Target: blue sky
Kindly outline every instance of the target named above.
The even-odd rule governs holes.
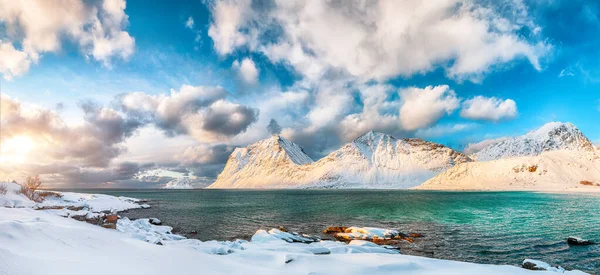
[[[77,179],[93,185],[139,183],[130,179],[172,171],[184,171],[208,182],[215,176],[233,147],[250,143],[268,136],[266,124],[275,118],[283,129],[282,134],[303,146],[312,158],[318,158],[368,130],[378,130],[400,137],[420,137],[462,150],[469,144],[492,138],[519,135],[551,121],[568,121],[574,123],[594,142],[600,142],[600,67],[600,4],[596,1],[451,1],[430,9],[431,14],[417,15],[413,11],[428,6],[426,1],[386,3],[375,1],[369,5],[351,2],[314,3],[267,1],[106,1],[83,1],[80,9],[69,10],[80,21],[66,23],[56,19],[27,21],[15,14],[0,14],[0,44],[16,51],[0,50],[2,59],[19,56],[29,67],[0,63],[3,99],[20,106],[23,119],[40,118],[25,112],[48,112],[51,121],[36,122],[63,125],[43,133],[32,129],[10,131],[4,139],[28,134],[36,145],[43,140],[71,140],[64,133],[104,131],[102,108],[115,112],[120,129],[109,144],[97,145],[112,152],[99,162],[87,163],[81,156],[67,153],[35,163],[36,169],[47,168],[57,185]],[[60,45],[50,45],[42,34],[29,31],[41,25],[55,35]],[[189,91],[193,103],[180,101],[184,85],[201,88]],[[58,162],[69,166],[70,174],[48,165]],[[18,168],[24,172],[35,172],[33,161],[24,159],[29,168]],[[209,93],[219,94],[209,102],[197,103]],[[90,102],[97,108],[85,114],[81,107]],[[90,26],[95,18],[103,26],[96,31]],[[157,178],[142,181],[149,186],[161,181]],[[17,3],[3,10],[25,9]],[[467,113],[469,100],[480,97]],[[66,26],[81,25],[81,31],[75,31]],[[141,102],[148,102],[150,110],[139,107]],[[118,36],[122,32],[135,41]],[[57,11],[46,7],[49,16]]]

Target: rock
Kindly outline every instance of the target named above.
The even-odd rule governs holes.
[[[348,227],[327,227],[323,232],[326,234],[331,233],[344,233]]]
[[[73,211],[79,211],[84,209],[86,207],[82,206],[68,206],[67,209]]]
[[[149,223],[153,224],[154,225],[162,225],[162,221],[156,218],[149,218]]]
[[[529,270],[548,271],[558,272],[563,273],[565,272],[565,269],[559,266],[554,267],[547,263],[542,261],[529,259],[525,259],[522,264],[522,267]]]
[[[191,235],[196,235],[199,233],[196,231],[192,231],[188,233]]]
[[[118,216],[116,215],[107,215],[104,220],[106,224],[107,223],[116,223],[118,219]]]
[[[101,225],[103,228],[112,229],[116,229],[116,224],[114,223],[105,223]]]
[[[409,237],[416,238],[423,237],[423,235],[419,233],[411,233],[410,232]]]
[[[583,239],[579,237],[578,237],[571,236],[567,238],[567,243],[570,245],[591,245],[595,243],[591,241]]]

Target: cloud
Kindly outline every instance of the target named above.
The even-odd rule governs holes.
[[[275,134],[280,134],[282,129],[281,128],[281,127],[275,119],[271,119],[268,125],[267,126],[267,130],[270,134],[277,135]]]
[[[517,59],[526,59],[537,71],[542,69],[540,60],[553,48],[539,37],[539,28],[530,19],[525,5],[493,6],[494,2],[452,1],[439,2],[382,0],[378,1],[275,1],[271,4],[254,4],[247,0],[218,1],[211,6],[212,18],[208,33],[214,43],[215,51],[221,55],[228,55],[241,48],[265,54],[273,63],[286,63],[308,79],[320,79],[334,72],[340,72],[362,80],[384,80],[400,75],[406,77],[435,70],[438,66],[444,68],[448,76],[455,79],[478,81],[491,70]],[[528,31],[532,35],[526,36],[521,34]]]
[[[170,136],[182,134],[189,135],[202,142],[225,139],[243,132],[258,119],[258,110],[225,100],[228,94],[222,87],[195,86],[183,85],[179,91],[171,90],[170,95],[150,95],[140,92],[126,94],[121,96],[120,100],[122,110],[126,113],[141,120],[153,123]]]
[[[185,165],[193,164],[225,164],[234,147],[229,145],[221,144],[215,145],[205,144],[201,144],[196,146],[188,147],[180,157],[179,157]]]
[[[400,108],[400,121],[403,127],[408,130],[414,130],[431,125],[437,121],[446,114],[450,114],[459,107],[459,100],[456,96],[455,92],[445,85],[439,86],[428,86],[424,89],[413,87],[404,89],[400,92],[403,102]]]
[[[491,139],[487,139],[477,143],[472,143],[468,144],[464,150],[465,155],[466,154],[472,154],[476,153],[480,151],[486,147],[503,141],[508,139],[508,137],[501,137],[499,138]]]
[[[232,69],[236,71],[241,80],[243,80],[245,84],[253,85],[257,83],[258,79],[259,72],[254,62],[249,58],[245,58],[240,62],[237,60],[232,63]]]
[[[125,118],[112,109],[99,107],[89,102],[82,103],[81,107],[84,112],[84,122],[79,125],[67,125],[59,115],[54,111],[37,107],[27,108],[23,107],[20,102],[5,96],[1,96],[1,123],[2,131],[0,135],[0,143],[9,142],[13,139],[24,137],[32,140],[34,149],[25,156],[29,163],[74,162],[93,167],[106,167],[112,159],[121,153],[126,149],[118,145],[125,139],[133,134],[143,123],[134,118]],[[11,158],[5,154],[4,158]]]
[[[128,25],[128,17],[125,13],[126,4],[124,0],[85,1],[81,0],[69,1],[53,1],[35,0],[23,2],[19,1],[1,0],[0,21],[6,31],[6,40],[1,42],[0,51],[0,69],[6,79],[26,73],[30,64],[38,62],[42,55],[47,52],[58,52],[61,48],[63,39],[72,40],[86,57],[91,57],[105,66],[110,67],[114,58],[126,60],[135,52],[135,40],[128,32],[123,30]],[[20,45],[20,50],[14,47]]]
[[[11,43],[3,43],[0,40],[0,71],[4,76],[5,79],[10,80],[15,76],[21,75],[28,71],[31,64],[31,60],[26,53],[20,51],[15,49]]]
[[[561,71],[558,76],[560,78],[568,76],[575,76],[575,74],[573,70],[573,68],[569,67],[566,68],[561,70]]]
[[[190,16],[187,20],[185,24],[186,27],[193,30],[194,26],[194,19]]]
[[[497,121],[505,119],[515,119],[518,113],[515,101],[511,99],[504,100],[494,97],[487,98],[483,96],[475,96],[474,98],[463,101],[462,108],[460,115],[465,118],[477,120]]]

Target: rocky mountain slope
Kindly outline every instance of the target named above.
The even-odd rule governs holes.
[[[223,171],[209,188],[302,188],[313,187],[336,188],[407,188],[415,186],[458,163],[471,161],[468,157],[442,145],[417,139],[398,139],[381,133],[369,132],[314,163],[295,143],[277,135],[244,148],[237,148],[231,155]]]
[[[192,189],[194,188],[191,183],[191,180],[187,177],[183,177],[181,178],[175,179],[168,182],[162,189]]]
[[[477,162],[460,164],[432,178],[415,189],[476,190],[525,190],[548,191],[571,191],[600,192],[600,155],[589,140],[573,124],[553,122],[543,126],[522,136],[491,145],[476,154]]]
[[[572,123],[550,122],[538,129],[530,132],[522,136],[514,137],[486,147],[472,156],[473,160],[482,161],[494,160],[504,158],[524,156],[535,156],[547,151],[558,150],[594,151],[594,147],[590,140],[576,127]]]

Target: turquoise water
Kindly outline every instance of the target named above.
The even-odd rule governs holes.
[[[600,245],[581,247],[569,247],[564,239],[572,235],[600,241],[600,196],[591,194],[550,194],[519,192],[447,192],[392,190],[278,190],[262,191],[240,190],[193,190],[189,191],[145,190],[99,190],[76,190],[80,192],[102,193],[150,199],[151,209],[129,211],[123,214],[132,218],[157,217],[183,234],[203,240],[224,240],[240,238],[249,239],[256,230],[282,226],[295,231],[311,234],[319,234],[326,226],[371,226],[398,229],[404,232],[415,232],[425,234],[413,244],[406,244],[401,247],[402,253],[438,258],[484,263],[519,265],[524,258],[533,258],[570,268],[596,272],[600,271]],[[197,231],[198,235],[189,235],[193,231]]]

